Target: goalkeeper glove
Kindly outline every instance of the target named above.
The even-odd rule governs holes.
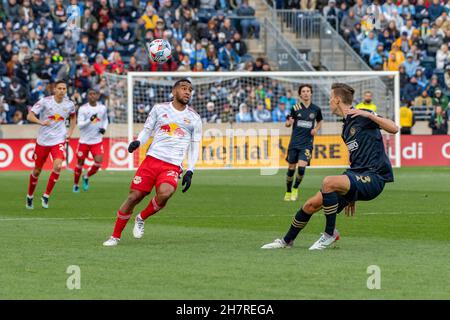
[[[100,134],[105,134],[106,130],[104,128],[100,128],[99,131]]]
[[[140,141],[136,140],[130,143],[128,147],[128,151],[129,153],[133,153],[135,149],[136,150],[140,145]]]
[[[95,121],[93,120],[97,119],[97,114],[93,114],[90,118],[90,121]]]
[[[181,191],[184,193],[190,188],[193,172],[189,170],[183,175],[182,186],[185,186],[183,190]]]

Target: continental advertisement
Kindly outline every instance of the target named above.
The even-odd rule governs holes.
[[[246,135],[239,136],[233,135],[222,135],[204,136],[200,148],[199,159],[195,168],[240,168],[283,167],[287,165],[286,159],[290,136],[286,135],[275,135],[277,134],[270,134]],[[339,135],[323,135],[315,137],[314,146],[312,153],[310,165],[315,167],[336,166],[348,166],[348,152],[345,144]],[[145,147],[140,149],[138,164],[144,159],[147,149],[151,142],[150,140]]]

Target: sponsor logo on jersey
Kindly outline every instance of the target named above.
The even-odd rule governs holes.
[[[312,128],[313,124],[312,121],[298,120],[297,122],[297,126],[299,127],[306,128]]]
[[[315,119],[316,115],[314,113],[310,113],[309,116],[309,118],[312,119],[310,120]]]
[[[351,127],[349,131],[350,137],[354,135],[356,132],[356,128],[355,127]]]
[[[350,152],[352,152],[358,149],[359,146],[356,140],[352,140],[346,143],[346,144]]]
[[[162,117],[163,118],[168,118],[168,115],[167,114],[163,114]]]
[[[57,113],[56,114],[49,116],[48,119],[53,121],[56,122],[60,121],[64,121],[65,119],[64,117]]]
[[[189,124],[191,123],[190,119],[184,118],[184,123]]]
[[[160,128],[161,131],[164,132],[170,136],[184,137],[186,134],[184,130],[176,124],[174,123],[170,123],[168,124],[162,125]]]

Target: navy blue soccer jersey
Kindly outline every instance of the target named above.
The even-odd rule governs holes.
[[[357,173],[366,172],[372,172],[377,174],[386,182],[392,182],[394,179],[391,163],[385,151],[382,134],[378,125],[367,117],[357,116],[353,118],[349,114],[344,120],[344,124],[342,133],[342,137],[348,148],[350,157],[350,170]],[[370,110],[364,110],[372,113]]]
[[[323,117],[322,116],[321,110],[318,106],[311,103],[309,107],[305,107],[303,103],[299,102],[291,110],[290,115],[294,120],[291,138],[290,140],[289,149],[297,148],[298,149],[304,149],[302,148],[312,149],[313,145],[313,137],[311,134],[311,130],[315,127],[315,123],[322,121]]]

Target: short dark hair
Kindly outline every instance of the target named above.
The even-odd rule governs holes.
[[[298,89],[298,93],[300,96],[301,90],[305,87],[306,87],[310,89],[311,93],[313,93],[313,90],[312,85],[308,84],[300,84],[299,88]]]
[[[331,88],[334,92],[335,95],[341,98],[344,104],[351,105],[353,102],[353,96],[355,92],[355,90],[350,86],[344,83],[334,83]]]
[[[181,83],[186,82],[192,85],[192,83],[189,79],[185,78],[184,78],[182,79],[181,79],[175,82],[172,88],[173,89],[174,89],[181,84]]]
[[[54,87],[56,88],[59,84],[65,84],[67,88],[67,81],[62,79],[60,80],[59,80],[54,83]]]

